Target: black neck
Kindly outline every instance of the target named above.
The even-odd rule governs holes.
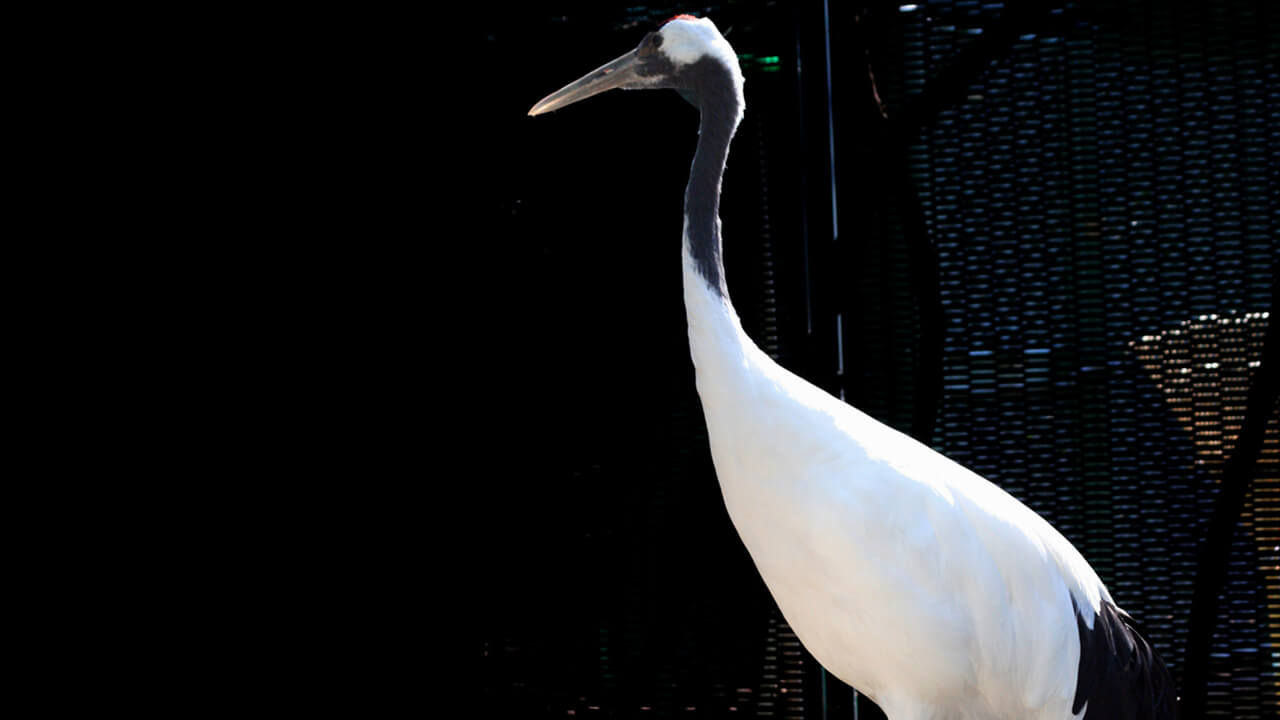
[[[699,138],[685,197],[685,205],[688,251],[697,272],[715,292],[727,296],[722,259],[720,224],[718,213],[720,188],[730,143],[735,132],[740,114],[740,99],[729,70],[720,63],[710,59],[703,59],[685,70],[692,97],[701,112]]]

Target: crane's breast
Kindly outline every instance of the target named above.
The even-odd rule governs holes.
[[[708,424],[713,456],[729,515],[785,618],[812,654],[839,678],[874,696],[876,687],[890,682],[941,683],[960,687],[971,680],[965,640],[972,631],[961,599],[948,585],[952,577],[939,535],[951,500],[936,484],[905,481],[898,470],[850,438],[849,420],[834,416],[813,399],[784,394],[782,398],[764,399],[755,407],[721,415],[708,409]],[[953,544],[952,554],[964,549]]]
[[[942,456],[834,399],[830,402],[776,380],[751,392],[751,405],[706,407],[712,454],[729,515],[785,618],[809,651],[833,674],[874,698],[909,687],[914,696],[964,699],[989,708],[1011,708],[1015,715],[1029,707],[1062,706],[1080,654],[1074,645],[1071,595],[1063,581],[1052,543],[1039,535],[1047,525],[1013,498]]]

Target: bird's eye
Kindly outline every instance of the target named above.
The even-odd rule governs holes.
[[[637,55],[642,58],[650,55],[660,47],[662,43],[662,37],[655,32],[651,32],[643,39],[637,51]]]

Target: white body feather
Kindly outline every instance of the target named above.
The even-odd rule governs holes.
[[[1090,627],[1107,590],[1077,550],[1053,527],[1002,489],[908,436],[878,422],[776,364],[746,336],[729,302],[710,290],[695,268],[685,244],[685,296],[691,348],[715,466],[729,515],[787,621],[808,650],[833,674],[870,696],[893,718],[1069,718],[1080,653],[1072,595]]]

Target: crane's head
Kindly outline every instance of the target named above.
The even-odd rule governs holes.
[[[619,88],[628,89],[669,88],[680,90],[687,98],[697,88],[699,69],[712,64],[726,70],[740,91],[742,78],[736,55],[710,19],[679,15],[665,22],[659,29],[646,35],[636,49],[606,64],[541,100],[531,108],[528,114],[532,116],[552,111],[611,89]]]

